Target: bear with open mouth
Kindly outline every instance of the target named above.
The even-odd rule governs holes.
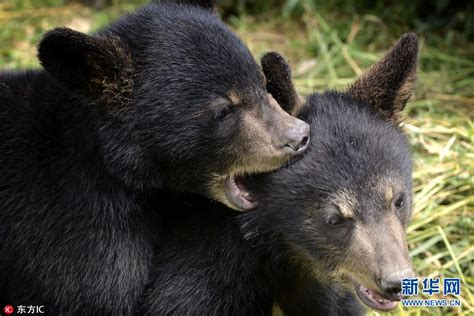
[[[281,63],[282,57],[276,53],[268,53],[262,61],[270,92],[288,112],[298,112],[298,117],[309,123],[312,135],[308,151],[286,167],[274,172],[242,178],[239,185],[252,195],[259,205],[255,210],[242,214],[193,196],[169,196],[166,215],[162,222],[163,235],[154,264],[153,281],[149,286],[139,313],[150,315],[271,315],[277,308],[286,315],[355,315],[364,313],[363,306],[383,311],[394,309],[401,298],[401,279],[414,276],[404,233],[412,213],[412,164],[409,144],[400,127],[401,114],[413,90],[416,72],[418,41],[415,34],[405,34],[385,56],[343,92],[332,91],[312,94],[301,105],[291,83],[289,68]]]
[[[46,33],[39,44],[38,55],[42,70],[0,72],[0,302],[17,305],[44,305],[46,315],[130,315],[147,282],[155,239],[160,232],[148,230],[151,219],[160,209],[145,212],[148,197],[163,189],[199,193],[239,211],[256,208],[257,202],[241,185],[241,178],[251,174],[275,170],[306,150],[309,143],[309,125],[284,111],[266,90],[267,79],[245,45],[213,12],[213,1],[165,0],[151,3],[91,35],[64,28],[56,28]]]

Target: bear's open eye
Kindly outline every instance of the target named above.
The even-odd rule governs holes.
[[[229,117],[234,113],[234,111],[233,107],[229,104],[221,104],[216,110],[215,115],[215,119],[220,120],[224,120]]]
[[[405,197],[403,193],[398,193],[393,200],[393,207],[398,211],[404,210],[403,209],[405,205]]]

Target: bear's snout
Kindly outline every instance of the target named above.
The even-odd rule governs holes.
[[[306,150],[309,144],[310,131],[310,127],[306,122],[299,120],[295,120],[293,126],[289,129],[284,137],[286,138],[284,141],[285,147],[290,149],[296,153],[301,153]]]
[[[385,296],[392,300],[401,300],[402,296],[401,295],[401,283],[404,278],[411,278],[415,277],[415,274],[411,268],[407,268],[402,270],[390,272],[380,278],[378,284],[381,291]]]

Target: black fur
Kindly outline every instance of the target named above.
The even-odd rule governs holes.
[[[383,115],[394,123],[398,123],[401,119],[398,115],[405,105],[412,94],[413,87],[415,83],[417,62],[418,46],[418,39],[415,33],[407,33],[401,37],[398,43],[386,54],[384,58],[371,68],[348,89],[349,94],[371,105],[376,109],[380,109]]]
[[[39,47],[39,59],[46,70],[0,73],[0,302],[18,305],[45,305],[47,315],[65,314],[130,315],[147,281],[156,232],[150,233],[147,227],[158,210],[146,213],[146,197],[162,187],[201,192],[205,191],[211,174],[225,172],[235,163],[236,147],[241,142],[238,117],[221,124],[215,120],[215,109],[209,107],[213,100],[224,97],[231,90],[243,96],[242,112],[247,104],[262,106],[269,103],[262,72],[243,43],[210,11],[198,6],[168,2],[151,4],[93,35],[87,35],[63,28],[52,30],[45,35]],[[204,6],[211,1],[199,1]]]
[[[258,199],[260,206],[255,210],[241,215],[201,198],[185,196],[167,196],[167,212],[162,223],[163,239],[158,250],[159,256],[154,261],[153,281],[148,287],[140,313],[150,315],[271,315],[276,304],[287,315],[363,315],[364,310],[355,294],[355,282],[369,284],[386,258],[378,257],[377,252],[384,253],[383,247],[394,250],[388,256],[408,256],[403,234],[411,213],[411,161],[409,143],[392,118],[399,115],[404,106],[387,108],[368,101],[366,97],[385,93],[374,86],[362,91],[357,98],[348,93],[330,92],[309,95],[299,115],[311,125],[312,136],[309,149],[302,158],[276,172],[247,178],[247,186]],[[371,75],[382,80],[377,84],[389,88],[394,99],[407,92],[401,89],[405,82],[414,80],[414,73],[404,71],[416,62],[416,44],[407,46],[405,36],[380,63],[389,63],[401,71],[399,76],[387,76],[373,71],[361,78],[372,80]],[[356,253],[361,260],[353,261],[354,249],[367,251],[360,242],[371,245],[366,253]],[[393,203],[401,193],[406,197],[402,207],[394,208]],[[398,62],[406,62],[400,55],[409,56],[412,64],[397,68]],[[379,241],[387,237],[379,234],[398,235],[397,239],[387,239],[388,243],[380,245]],[[349,209],[350,215],[343,215],[341,209],[346,201]],[[162,207],[166,198],[159,198],[158,207]],[[289,82],[284,76],[268,76]],[[366,265],[364,257],[374,259]],[[384,69],[377,63],[372,69]],[[287,83],[277,83],[276,87],[282,87]]]
[[[170,209],[163,221],[164,234],[159,252],[160,256],[155,262],[154,279],[137,311],[136,315],[271,315],[274,307],[278,306],[287,315],[361,315],[364,311],[352,292],[333,283],[329,278],[314,279],[308,276],[310,272],[309,267],[304,267],[301,261],[290,259],[294,254],[292,247],[286,244],[284,233],[276,239],[265,231],[257,238],[248,239],[246,235],[248,230],[270,227],[275,223],[271,214],[262,217],[253,212],[243,216],[196,196],[168,194],[158,198],[160,204],[166,201]],[[258,227],[253,224],[247,225],[247,217],[252,214],[261,222]],[[292,220],[294,216],[287,214],[287,219]]]
[[[155,285],[151,286],[144,302],[145,313],[157,315],[174,314],[181,315],[270,315],[275,302],[290,315],[354,315],[364,313],[360,303],[346,286],[337,286],[341,281],[331,275],[335,267],[345,259],[344,253],[351,240],[351,233],[344,233],[327,225],[326,217],[329,212],[329,195],[342,188],[361,188],[357,192],[361,209],[368,209],[376,195],[369,188],[371,179],[394,172],[403,176],[408,192],[411,186],[411,167],[409,146],[405,138],[399,131],[366,105],[338,92],[310,96],[307,102],[308,109],[301,116],[309,121],[314,135],[309,151],[300,159],[284,169],[268,175],[255,177],[250,184],[261,205],[257,210],[241,215],[215,207],[213,211],[204,211],[214,206],[196,200],[174,206],[178,198],[169,200],[170,213],[163,220],[163,238],[155,266]],[[378,220],[384,212],[366,213],[367,220]]]
[[[266,86],[267,89],[284,110],[290,113],[295,112],[299,109],[300,104],[302,101],[295,89],[292,80],[291,69],[289,65],[285,60],[283,56],[276,52],[269,52],[264,55],[261,60],[262,68],[266,76],[267,83]]]

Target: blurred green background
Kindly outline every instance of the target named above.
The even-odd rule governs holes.
[[[421,42],[418,83],[415,95],[407,107],[404,129],[411,141],[415,162],[415,197],[413,221],[408,229],[408,241],[415,268],[422,277],[460,277],[462,282],[462,308],[399,308],[392,314],[409,315],[474,314],[473,286],[474,282],[474,134],[474,1],[436,0],[431,1],[395,0],[376,1],[372,0],[335,1],[325,0],[299,0],[239,1],[220,0],[219,13],[247,44],[258,59],[265,51],[276,50],[286,55],[292,65],[297,89],[303,94],[321,90],[343,88],[365,69],[373,63],[405,32],[414,31],[419,34]],[[0,0],[0,69],[14,69],[38,66],[35,47],[45,31],[56,26],[65,26],[84,32],[91,32],[112,21],[117,17],[145,3],[147,1],[89,0],[77,1],[55,0]]]

